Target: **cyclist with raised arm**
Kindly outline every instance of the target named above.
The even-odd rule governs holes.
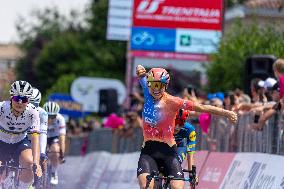
[[[199,112],[205,112],[228,117],[234,124],[237,120],[237,114],[231,111],[226,110],[208,105],[203,105],[189,100],[185,100],[171,95],[166,92],[170,79],[168,72],[162,68],[152,68],[147,74],[144,66],[138,65],[136,71],[141,86],[142,86],[144,94],[144,106],[142,115],[143,121],[143,132],[144,140],[138,164],[137,172],[140,188],[143,189],[146,187],[147,177],[153,170],[158,172],[158,167],[163,166],[165,170],[165,175],[172,175],[176,178],[185,178],[180,164],[177,158],[176,143],[174,137],[175,122],[176,112],[180,109],[184,109]],[[184,186],[184,181],[180,180],[172,180],[170,184],[172,189],[182,189]],[[150,184],[150,188],[153,188],[153,180]]]
[[[189,111],[182,109],[181,109],[177,112],[175,120],[175,130],[174,135],[177,146],[177,151],[178,159],[181,164],[185,159],[187,156],[188,169],[190,171],[190,178],[192,178],[197,175],[191,171],[193,166],[195,166],[194,157],[196,142],[196,136],[195,127],[192,125],[187,121],[186,121],[189,115]],[[198,182],[198,178],[196,177],[194,181]]]
[[[46,111],[42,108],[39,106],[41,101],[41,95],[40,91],[36,88],[33,88],[33,92],[31,97],[30,98],[29,102],[34,105],[37,109],[39,113],[40,121],[40,159],[41,165],[45,164],[46,162],[47,156],[46,156],[47,138],[48,119],[48,115]]]
[[[52,168],[51,172],[52,176],[50,183],[54,185],[58,185],[58,176],[57,169],[59,164],[65,162],[64,156],[65,150],[65,143],[66,127],[66,123],[64,117],[59,113],[60,109],[59,105],[55,102],[49,101],[44,104],[43,109],[47,112],[48,116],[48,122],[47,143],[49,150],[48,158],[51,160],[51,164]]]
[[[11,86],[10,93],[11,97],[10,100],[0,102],[0,163],[7,161],[11,157],[14,159],[15,163],[20,165],[20,167],[27,168],[20,171],[19,180],[19,189],[27,189],[31,183],[33,179],[33,170],[32,168],[35,164],[36,168],[36,174],[41,177],[41,170],[39,164],[40,151],[39,146],[39,126],[40,122],[39,118],[39,114],[34,105],[28,103],[33,91],[31,86],[28,82],[24,81],[15,81]],[[28,131],[31,135],[31,143],[27,137]]]

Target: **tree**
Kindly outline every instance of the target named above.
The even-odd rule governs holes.
[[[32,77],[32,84],[36,83],[38,88],[43,92],[47,91],[51,92],[52,87],[63,75],[67,77],[67,75],[84,76],[106,77],[119,79],[123,80],[125,75],[126,53],[126,42],[107,41],[105,36],[106,32],[107,8],[108,3],[106,0],[96,1],[94,0],[87,12],[84,19],[86,21],[81,25],[76,22],[72,22],[72,19],[61,19],[62,23],[57,23],[57,19],[52,20],[42,14],[43,16],[37,18],[40,20],[39,24],[33,25],[28,33],[34,33],[34,35],[27,35],[24,31],[23,33],[22,44],[27,53],[18,66],[18,75],[29,81]],[[39,48],[33,44],[37,39],[42,37],[45,39]],[[36,53],[32,53],[33,48],[37,49]],[[61,88],[56,88],[57,92],[61,92]],[[38,28],[42,28],[42,30],[38,30]],[[24,70],[21,66],[25,66]],[[51,27],[46,27],[45,24]],[[32,54],[35,56],[28,56]]]
[[[273,26],[273,24],[263,27],[255,21],[254,24],[248,26],[246,25],[242,25],[240,21],[237,21],[233,26],[226,34],[222,40],[219,48],[217,53],[212,56],[212,63],[208,66],[207,71],[209,83],[209,91],[215,91],[222,90],[222,91],[234,89],[239,88],[243,89],[244,80],[245,62],[246,58],[255,54],[272,54],[278,57],[284,57],[284,33]]]

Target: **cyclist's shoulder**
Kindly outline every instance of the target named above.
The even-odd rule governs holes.
[[[65,119],[63,115],[59,113],[58,113],[56,117],[57,120],[60,120],[65,121]]]
[[[29,103],[26,108],[26,112],[32,114],[39,114],[39,113],[37,109],[38,108],[33,105],[34,104]]]
[[[39,112],[40,116],[46,116],[47,118],[48,114],[42,107],[37,107],[37,108]]]

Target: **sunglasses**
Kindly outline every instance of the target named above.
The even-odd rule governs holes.
[[[57,115],[48,115],[48,118],[53,119],[55,119]]]
[[[19,103],[25,103],[29,102],[29,98],[25,96],[14,96],[13,95],[12,100]]]
[[[163,88],[165,85],[163,83],[159,82],[148,82],[148,86],[152,89],[154,90],[155,89],[159,89],[159,90]]]

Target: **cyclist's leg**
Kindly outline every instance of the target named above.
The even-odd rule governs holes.
[[[49,160],[50,158],[51,166],[51,173],[52,177],[51,180],[51,184],[57,185],[58,183],[58,178],[57,169],[60,162],[59,161],[59,152],[60,150],[59,141],[58,137],[48,138],[49,152],[50,152],[48,156]]]
[[[163,158],[164,166],[166,175],[171,175],[175,177],[176,178],[184,178],[184,173],[183,173],[181,165],[177,157],[177,155],[174,147],[172,147],[167,154],[169,154]],[[184,187],[184,181],[178,180],[172,180],[171,183],[171,189],[183,189]]]
[[[146,154],[145,153],[144,155],[142,151],[141,153],[138,164],[137,172],[137,176],[139,181],[140,189],[145,189],[147,181],[146,176],[149,175],[150,175],[151,171],[158,171],[158,168],[156,163],[154,159],[150,156]],[[149,187],[151,189],[153,189],[154,184],[154,180],[152,178],[152,180]]]
[[[27,188],[31,183],[33,179],[32,164],[33,166],[33,158],[31,146],[30,142],[28,139],[24,139],[22,142],[21,141],[17,147],[17,149],[15,152],[15,158],[19,158],[14,160],[16,160],[16,162],[19,162],[20,166],[24,168],[30,168],[28,169],[24,169],[20,171],[19,180],[20,180],[19,184],[19,188]]]

